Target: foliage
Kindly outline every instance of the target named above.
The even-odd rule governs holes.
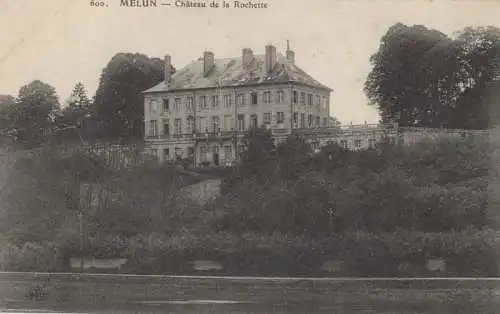
[[[479,129],[487,128],[496,123],[497,115],[491,113],[498,112],[496,101],[499,95],[495,81],[498,74],[498,62],[500,55],[500,30],[493,27],[465,28],[452,39],[441,32],[418,25],[408,26],[399,23],[392,26],[382,38],[378,52],[371,56],[372,69],[365,83],[365,91],[372,104],[377,106],[384,123],[396,121],[402,126],[416,126],[436,127],[447,126],[452,128]]]
[[[26,242],[23,244],[18,246],[10,244],[4,247],[0,248],[0,269],[3,271],[17,271],[24,272],[39,271],[44,272],[61,270],[60,257],[57,247],[52,242],[45,242],[41,244],[30,242]]]
[[[122,53],[117,53],[109,62],[102,72],[96,94],[92,112],[92,121],[98,128],[100,137],[113,139],[118,138],[139,138],[143,136],[144,104],[141,92],[161,82],[163,78],[163,61],[157,58],[150,58],[142,54]]]
[[[162,165],[147,162],[119,170],[100,168],[82,152],[65,154],[47,149],[15,163],[12,184],[4,196],[3,232],[18,247],[27,242],[38,243],[53,241],[62,257],[80,250],[79,223],[75,208],[83,211],[82,224],[85,231],[84,252],[110,257],[121,256],[133,257],[135,265],[129,265],[130,271],[153,272],[187,272],[186,260],[222,258],[233,273],[287,275],[317,271],[326,256],[344,259],[351,269],[344,275],[396,275],[397,263],[411,261],[418,263],[430,256],[443,256],[451,260],[466,260],[481,272],[491,273],[492,247],[496,245],[496,233],[488,228],[492,226],[489,184],[492,146],[489,140],[481,137],[447,138],[400,147],[386,143],[365,151],[350,151],[335,145],[327,145],[317,155],[301,137],[293,137],[270,152],[274,145],[265,130],[254,130],[246,156],[240,166],[219,173],[228,177],[228,186],[218,198],[203,207],[188,202],[177,192],[183,187],[203,178],[210,170],[202,170],[194,177],[186,176],[188,172],[175,165]],[[74,186],[79,179],[95,187],[101,200],[98,205],[82,206]],[[465,274],[464,265],[455,265]],[[385,264],[390,271],[380,273]]]
[[[163,233],[146,233],[131,237],[110,236],[103,238],[92,238],[87,249],[98,257],[127,257],[129,261],[123,272],[158,274],[187,273],[194,272],[189,262],[198,259],[211,259],[222,263],[225,272],[237,275],[323,276],[329,274],[321,269],[324,262],[331,260],[341,261],[343,266],[332,276],[431,276],[436,274],[426,269],[426,260],[436,258],[446,260],[447,270],[436,275],[459,276],[495,276],[497,272],[496,263],[498,248],[498,232],[490,229],[481,230],[471,228],[458,232],[435,233],[411,231],[399,229],[392,232],[376,233],[353,231],[317,239],[303,235],[297,236],[276,232],[266,235],[254,232],[243,232],[238,235],[223,232],[209,233],[198,235],[185,232],[180,232],[169,236]],[[403,264],[413,264],[410,274],[399,266]]]
[[[325,146],[319,154],[312,155],[308,145],[299,138],[292,138],[286,143],[279,146],[275,157],[260,165],[261,169],[276,169],[271,176],[269,170],[262,174],[267,180],[249,175],[241,167],[235,170],[230,178],[238,177],[240,181],[233,181],[232,188],[223,190],[223,195],[213,204],[211,210],[218,212],[218,220],[213,222],[215,229],[231,232],[254,231],[268,234],[274,230],[295,235],[323,236],[333,233],[341,233],[353,230],[365,230],[371,232],[390,232],[399,227],[429,232],[460,230],[473,226],[480,228],[493,224],[489,217],[488,203],[490,196],[487,186],[490,169],[490,146],[488,140],[471,136],[466,138],[444,138],[433,142],[427,141],[408,146],[381,145],[377,148],[363,151],[348,151],[336,145]]]
[[[38,80],[36,80],[20,88],[18,96],[15,102],[9,101],[0,111],[0,127],[4,134],[14,134],[17,140],[30,147],[36,145],[42,141],[44,137],[53,127],[56,114],[59,109],[59,101],[54,87]]]
[[[88,121],[91,113],[91,102],[88,97],[87,92],[84,86],[81,82],[76,83],[70,96],[67,101],[66,106],[62,109],[62,113],[58,116],[57,120],[57,124],[63,127],[73,127],[79,129],[79,132],[84,133]]]

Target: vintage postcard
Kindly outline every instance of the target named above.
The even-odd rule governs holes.
[[[500,185],[499,159],[500,83],[500,1],[385,0],[0,0],[0,313],[303,313],[314,314],[327,313],[499,313]]]

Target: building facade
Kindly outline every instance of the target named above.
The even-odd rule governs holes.
[[[227,165],[237,160],[244,149],[241,139],[251,127],[268,127],[277,141],[290,135],[294,130],[305,129],[324,129],[330,125],[330,99],[331,89],[315,80],[296,65],[294,52],[288,48],[285,55],[276,52],[276,47],[267,44],[263,55],[254,55],[252,49],[244,48],[240,57],[234,58],[216,59],[212,51],[204,52],[202,57],[176,72],[171,74],[171,58],[168,54],[165,58],[165,76],[162,82],[144,92],[145,141],[150,153],[162,161],[188,159],[195,165]]]

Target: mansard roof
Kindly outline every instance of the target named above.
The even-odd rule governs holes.
[[[275,67],[266,76],[265,69],[265,55],[254,55],[252,60],[248,65],[244,66],[241,57],[233,58],[215,59],[213,68],[205,76],[203,72],[204,62],[202,58],[191,63],[173,74],[170,85],[163,81],[142,93],[151,93],[181,90],[206,89],[220,87],[229,87],[248,86],[264,84],[275,84],[294,83],[331,91],[332,89],[320,83],[281,54],[278,53]]]

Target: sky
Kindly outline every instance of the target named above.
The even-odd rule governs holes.
[[[344,123],[377,123],[379,118],[375,107],[369,105],[363,90],[364,82],[370,70],[369,56],[378,50],[381,38],[389,27],[399,22],[409,25],[419,24],[439,30],[449,35],[468,26],[500,25],[500,1],[490,0],[348,0],[267,0],[268,9],[221,9],[179,8],[159,5],[155,8],[120,8],[120,0],[106,0],[107,7],[99,8],[90,6],[90,0],[0,0],[0,94],[17,95],[20,87],[38,79],[55,87],[62,104],[68,98],[74,85],[80,80],[85,86],[90,96],[94,95],[101,71],[115,54],[121,52],[143,53],[149,56],[162,58],[166,54],[170,54],[175,67],[179,69],[201,56],[204,50],[212,50],[216,57],[240,57],[242,48],[249,47],[257,54],[263,54],[266,44],[274,44],[279,51],[285,52],[287,39],[295,55],[297,65],[322,83],[332,88],[330,113]],[[157,0],[161,2],[174,2],[174,0]]]

